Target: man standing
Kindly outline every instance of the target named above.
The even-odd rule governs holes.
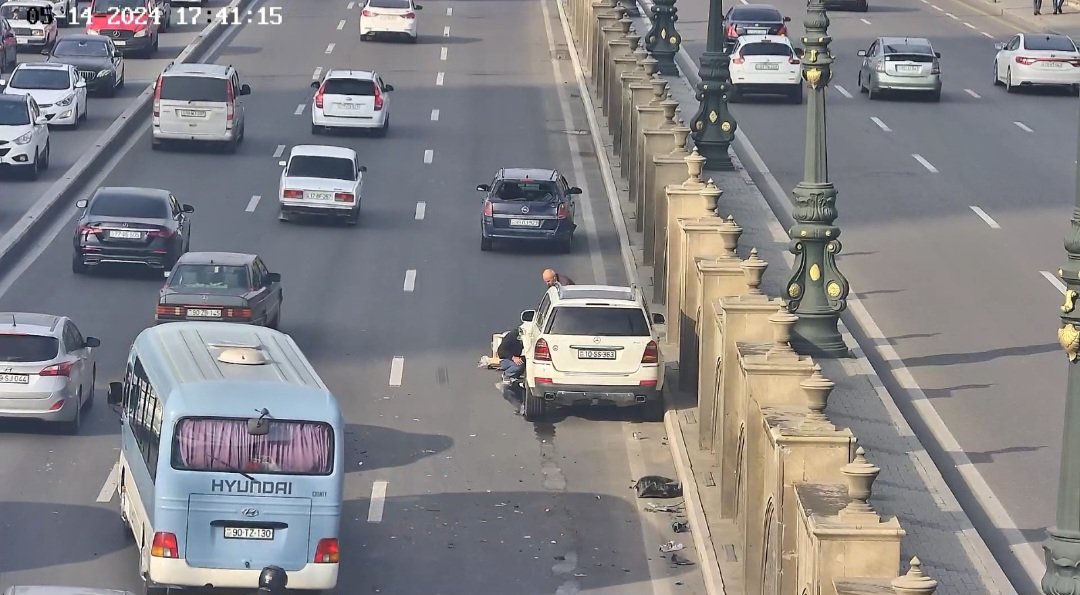
[[[550,287],[557,283],[561,285],[575,285],[574,281],[567,276],[558,273],[553,269],[550,268],[543,271],[542,277],[546,286]]]

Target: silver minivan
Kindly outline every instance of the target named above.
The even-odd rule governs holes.
[[[234,152],[244,136],[245,124],[244,97],[252,93],[248,84],[241,84],[236,70],[231,66],[212,64],[178,64],[166,67],[155,84],[153,111],[152,148],[158,150],[166,141],[187,141],[224,143],[229,152]]]

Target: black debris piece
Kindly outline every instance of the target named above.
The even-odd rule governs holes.
[[[681,483],[675,480],[661,476],[644,476],[637,480],[634,486],[638,498],[673,498],[682,496],[682,492]]]
[[[689,527],[688,522],[684,521],[673,521],[671,524],[671,528],[674,533],[682,533],[689,532]]]
[[[676,553],[672,553],[670,559],[672,565],[677,566],[686,566],[693,565],[693,562],[681,556]]]

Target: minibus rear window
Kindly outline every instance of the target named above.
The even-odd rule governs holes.
[[[269,420],[269,433],[265,435],[248,434],[246,418],[188,417],[177,422],[174,434],[171,457],[173,469],[189,471],[234,472],[297,475],[328,475],[333,471],[334,445],[333,429],[328,423],[303,421]]]

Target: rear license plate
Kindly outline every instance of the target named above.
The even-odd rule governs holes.
[[[13,384],[29,384],[29,376],[24,374],[0,374],[0,383]]]
[[[110,230],[108,234],[110,238],[117,239],[132,239],[137,240],[142,238],[142,232],[134,231]]]
[[[898,65],[896,69],[900,72],[918,72],[922,69],[920,66],[908,65]]]
[[[205,117],[207,111],[201,110],[194,110],[180,109],[177,114],[182,117],[196,118],[200,118]]]
[[[334,105],[341,109],[348,111],[355,111],[361,109],[361,107],[359,104],[347,103],[338,103]]]
[[[334,193],[326,192],[305,192],[304,195],[305,199],[312,200],[334,200]]]
[[[274,529],[262,528],[232,527],[224,527],[224,538],[229,539],[262,540],[274,540]]]
[[[764,28],[748,28],[746,32],[750,35],[764,35],[768,33],[768,29]]]
[[[1054,68],[1061,68],[1064,66],[1064,62],[1051,61],[1042,63],[1043,67]]]
[[[212,317],[221,317],[222,313],[222,309],[187,309],[187,317],[211,318]]]
[[[613,350],[579,350],[577,352],[578,359],[616,360],[616,352]]]
[[[510,226],[515,227],[533,227],[537,228],[541,226],[541,221],[533,219],[510,219]]]
[[[760,63],[755,65],[756,70],[764,70],[775,71],[779,70],[779,64],[773,63]]]

